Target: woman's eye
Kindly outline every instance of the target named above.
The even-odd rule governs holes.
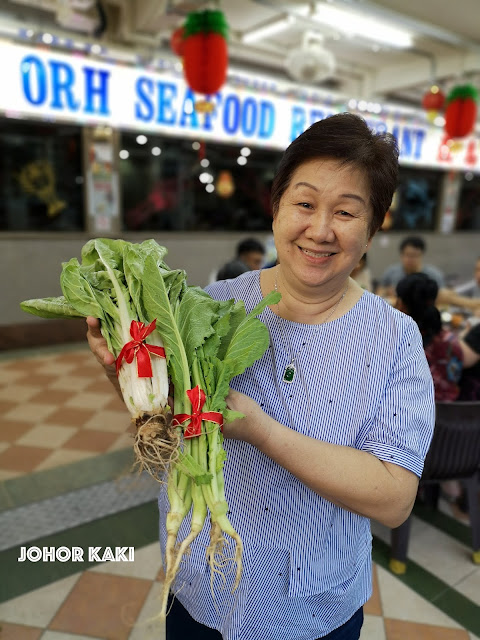
[[[353,215],[348,212],[344,210],[340,210],[338,213],[343,217],[350,217]]]
[[[312,208],[312,205],[310,203],[304,202],[301,202],[297,203],[297,205],[303,208]]]

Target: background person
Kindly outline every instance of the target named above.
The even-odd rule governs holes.
[[[443,274],[440,269],[432,265],[424,263],[424,255],[426,251],[426,244],[422,237],[416,236],[410,236],[403,239],[399,246],[400,258],[400,262],[393,264],[386,269],[380,280],[380,285],[377,293],[383,297],[390,297],[395,296],[395,289],[399,281],[406,276],[413,273],[424,273],[437,282],[439,288],[444,287],[445,280]]]
[[[460,344],[463,354],[464,367],[460,381],[460,394],[458,399],[464,401],[480,401],[480,323],[477,323],[466,332],[460,339]]]
[[[284,640],[358,640],[363,619],[363,605],[371,595],[372,568],[370,518],[395,528],[408,517],[414,502],[434,424],[433,385],[417,324],[377,296],[363,290],[350,276],[383,221],[397,183],[398,148],[391,134],[374,134],[363,119],[347,112],[316,122],[287,147],[272,186],[273,229],[279,264],[269,269],[248,272],[235,279],[213,283],[206,289],[214,298],[243,300],[248,311],[273,288],[281,292],[282,301],[260,314],[272,338],[266,354],[232,382],[227,405],[246,417],[225,425],[225,488],[231,519],[244,544],[244,571],[239,587],[232,596],[228,583],[212,597],[205,555],[208,544],[208,524],[185,559],[176,583],[177,595],[167,619],[167,640],[201,639]],[[102,364],[113,364],[95,319],[88,318],[90,347]],[[166,492],[159,496],[161,544],[165,543]]]
[[[397,300],[396,307],[413,318],[418,325],[423,341],[425,352],[434,383],[436,401],[448,402],[456,400],[461,392],[459,384],[463,366],[463,352],[458,338],[451,332],[443,329],[440,313],[435,304],[438,293],[438,284],[424,273],[414,273],[402,279],[396,286]]]
[[[425,264],[423,260],[426,249],[426,242],[420,236],[409,236],[402,241],[399,248],[400,252],[400,263],[394,264],[387,268],[382,277],[376,293],[382,297],[393,301],[395,297],[395,289],[399,281],[406,276],[415,273],[424,273],[438,284],[437,305],[442,306],[453,306],[468,310],[476,314],[480,314],[480,298],[464,296],[452,289],[445,287],[445,279],[441,270],[430,264]]]
[[[457,294],[471,298],[480,298],[480,257],[478,257],[476,261],[473,275],[473,279],[468,282],[454,288]]]
[[[238,243],[236,250],[236,254],[235,258],[224,265],[219,270],[215,279],[222,280],[235,277],[246,271],[253,270],[257,270],[262,267],[266,250],[263,244],[254,238],[247,238]]]

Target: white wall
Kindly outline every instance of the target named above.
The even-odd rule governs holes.
[[[419,233],[413,232],[407,233],[379,232],[374,238],[368,256],[368,263],[374,278],[379,278],[387,266],[399,260],[399,252],[398,248],[402,240],[409,235],[417,235],[423,238],[427,246],[424,262],[432,264],[441,269],[449,281],[454,284],[463,282],[472,278],[476,260],[480,255],[480,232],[467,231],[460,233],[455,233],[447,235],[438,233]]]
[[[0,264],[2,276],[0,280],[0,326],[38,321],[35,317],[25,313],[18,307],[21,301],[31,298],[61,295],[59,280],[62,262],[76,256],[80,258],[81,247],[90,238],[84,234],[14,234],[2,233],[0,237]],[[253,234],[235,233],[167,233],[123,234],[122,238],[136,243],[151,237],[169,249],[166,261],[171,268],[182,268],[186,270],[190,285],[206,286],[211,272],[233,257],[238,241]],[[426,261],[434,264],[443,270],[446,275],[455,275],[459,281],[470,279],[475,262],[480,253],[480,233],[464,232],[459,234],[445,235],[430,233],[421,234],[427,243]],[[389,264],[398,261],[398,245],[406,233],[381,233],[374,238],[368,259],[373,276],[377,279]],[[270,234],[254,234],[259,239],[265,242]]]
[[[31,233],[15,234],[1,233],[0,238],[0,267],[2,275],[0,282],[0,326],[39,321],[36,317],[22,311],[19,306],[20,302],[26,299],[61,295],[60,281],[61,263],[73,257],[80,259],[81,248],[90,237],[85,234],[37,234]],[[264,242],[270,234],[234,233],[151,233],[141,234],[124,233],[121,238],[134,242],[140,242],[152,237],[160,244],[168,247],[167,264],[172,268],[182,268],[187,272],[189,285],[204,286],[208,283],[211,272],[234,257],[236,245],[239,241],[247,237],[255,237]]]

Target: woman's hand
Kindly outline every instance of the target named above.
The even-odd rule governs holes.
[[[115,364],[115,357],[108,349],[106,341],[102,335],[100,329],[100,322],[98,319],[89,316],[86,320],[88,328],[87,333],[87,338],[90,349],[95,356],[98,362],[104,367],[106,375],[113,385],[119,396],[123,401],[123,396],[120,387],[117,376]]]
[[[112,366],[115,362],[115,357],[108,349],[106,341],[102,335],[100,329],[100,321],[96,318],[90,316],[86,318],[88,328],[87,333],[87,338],[89,346],[99,363],[105,366]]]
[[[261,408],[256,402],[249,397],[231,388],[226,399],[227,405],[229,409],[243,413],[246,417],[225,424],[223,433],[226,438],[238,439],[249,443],[257,447],[262,446],[268,439],[270,435],[272,424],[272,420]]]

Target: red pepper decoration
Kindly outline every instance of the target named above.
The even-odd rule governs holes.
[[[186,426],[184,430],[184,438],[196,437],[201,435],[201,426],[202,420],[213,422],[220,425],[220,430],[223,430],[223,417],[221,413],[217,412],[201,412],[206,400],[206,394],[198,385],[193,389],[187,390],[186,393],[192,405],[192,414],[176,414],[173,419],[172,425],[177,426],[182,424],[188,420],[190,421]]]
[[[227,40],[228,26],[222,12],[217,10],[205,10],[188,14],[184,27],[183,58],[184,75],[187,83],[192,90],[199,93],[209,95],[216,93],[225,82],[228,64],[228,57]]]
[[[156,326],[156,319],[154,319],[147,327],[143,322],[132,320],[130,328],[130,334],[133,340],[125,344],[116,360],[116,371],[118,376],[123,359],[130,364],[136,356],[137,362],[137,371],[138,377],[153,377],[150,357],[150,353],[166,358],[165,348],[146,344],[145,340],[148,335],[153,332]]]
[[[453,88],[446,99],[447,105],[445,116],[445,132],[451,138],[465,137],[472,132],[476,122],[478,93],[475,87],[471,85],[463,85]]]

